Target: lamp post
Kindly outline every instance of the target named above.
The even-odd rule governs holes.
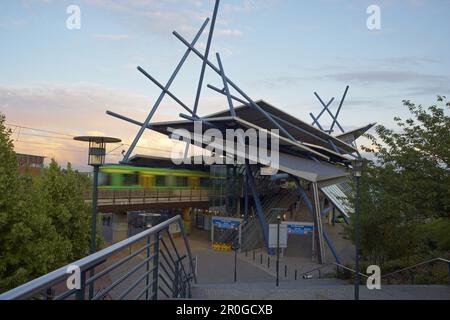
[[[363,161],[362,158],[359,158],[353,162],[353,174],[355,178],[356,182],[356,190],[355,213],[355,273],[356,271],[355,278],[355,285],[354,290],[355,300],[359,300],[360,273],[359,262],[360,258],[359,254],[360,250],[360,211],[361,193],[360,182],[362,174]]]
[[[88,160],[88,164],[93,167],[94,178],[93,181],[92,212],[90,248],[90,254],[96,253],[96,242],[97,210],[98,181],[99,168],[105,163],[106,151],[106,143],[119,143],[122,141],[119,139],[107,137],[91,136],[80,136],[73,139],[77,141],[88,142],[89,144]],[[94,283],[92,282],[89,287],[89,299],[92,299],[94,294]],[[90,277],[92,278],[94,275],[94,267],[90,271]]]
[[[96,136],[80,136],[73,139],[77,141],[88,142],[89,144],[88,160],[88,164],[93,167],[93,185],[92,208],[91,235],[90,248],[90,253],[92,254],[96,252],[96,233],[97,211],[98,180],[99,168],[105,163],[106,149],[106,143],[119,143],[122,141],[116,138]]]

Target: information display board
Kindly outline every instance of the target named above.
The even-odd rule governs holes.
[[[314,226],[312,225],[302,225],[292,224],[288,224],[287,227],[289,236],[290,235],[305,235],[312,234],[314,230]]]
[[[220,229],[234,230],[239,228],[241,221],[240,221],[225,219],[214,217],[212,221],[214,226]]]

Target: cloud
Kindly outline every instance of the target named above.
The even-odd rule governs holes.
[[[360,71],[340,72],[328,75],[328,77],[338,81],[345,82],[350,82],[364,84],[387,84],[411,82],[442,82],[446,80],[444,76],[429,74],[422,73],[411,71],[394,71],[372,70],[364,70]]]
[[[23,126],[30,128],[48,130],[54,132],[64,133],[66,135],[51,134],[25,129],[16,129],[14,137],[17,151],[53,157],[62,164],[70,162],[77,167],[83,167],[86,161],[86,153],[85,146],[71,140],[70,136],[87,135],[94,133],[122,138],[124,144],[130,144],[138,130],[137,126],[128,123],[111,117],[105,114],[105,110],[111,110],[142,122],[147,116],[150,98],[127,91],[91,84],[62,85],[58,84],[44,84],[31,86],[0,86],[0,111],[6,115],[7,123]],[[170,156],[170,152],[163,152],[162,150],[170,151],[171,142],[164,136],[147,130],[139,145],[146,148],[136,149],[136,153]],[[128,147],[124,146],[108,157],[109,161],[117,162],[120,158],[120,151]],[[153,120],[158,121],[166,121],[174,118],[158,112]],[[171,109],[171,105],[162,104],[162,109]]]
[[[237,29],[219,29],[216,31],[216,35],[219,36],[237,37],[241,37],[243,34],[243,32],[241,30]]]
[[[271,7],[272,6],[280,0],[243,0],[236,3],[225,3],[224,6],[224,11],[229,12],[227,13],[237,12],[241,12],[254,11],[259,9]]]
[[[322,70],[321,74],[306,76],[292,76],[288,75],[275,77],[262,80],[262,84],[266,87],[296,86],[301,83],[315,81],[327,81],[331,79],[341,83],[345,83],[353,85],[368,86],[380,86],[397,85],[404,86],[405,89],[410,88],[407,92],[415,92],[419,94],[433,90],[441,91],[449,87],[450,80],[448,76],[415,71],[411,71],[403,70],[399,67],[395,70],[361,69],[357,67],[355,68],[346,67],[331,73],[324,73],[326,70]]]
[[[119,41],[128,40],[130,37],[128,35],[112,34],[92,34],[92,37],[96,39],[106,40],[113,41]]]
[[[141,122],[146,118],[149,112],[149,106],[155,99],[125,90],[120,90],[96,84],[84,83],[70,85],[46,83],[37,85],[23,86],[10,86],[0,85],[0,112],[6,115],[7,122],[15,130],[13,136],[17,152],[34,154],[54,158],[63,165],[70,161],[76,168],[87,170],[86,161],[86,145],[73,141],[71,137],[81,135],[105,135],[121,138],[124,145],[111,145],[109,150],[118,149],[108,156],[108,161],[114,163],[121,161],[121,151],[128,148],[138,131],[140,127],[107,115],[105,111],[110,110]],[[169,157],[174,143],[165,136],[147,129],[133,153]],[[182,109],[176,106],[170,101],[162,103],[160,108],[155,115],[152,122],[179,120],[178,115]],[[202,98],[199,110],[203,113],[210,113],[224,109],[226,102],[224,97],[215,94],[210,96],[206,95]],[[46,130],[45,132],[30,129]],[[21,129],[14,125],[25,127]]]

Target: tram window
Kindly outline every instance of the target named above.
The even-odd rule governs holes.
[[[157,187],[165,187],[166,185],[166,176],[156,176],[155,183]]]
[[[210,183],[209,178],[200,178],[200,187],[204,188],[208,188]]]
[[[139,184],[139,177],[137,173],[133,173],[135,174],[124,174],[123,177],[123,185],[126,186],[134,186]]]
[[[176,186],[179,187],[187,187],[188,185],[188,178],[186,177],[176,177]]]
[[[110,186],[111,184],[111,175],[107,173],[100,173],[99,176],[99,185],[102,186]]]

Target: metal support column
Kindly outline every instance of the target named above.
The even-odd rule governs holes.
[[[318,248],[317,249],[319,261],[320,264],[324,264],[326,260],[325,257],[324,245],[323,238],[323,231],[321,215],[321,209],[319,197],[319,192],[317,182],[312,183],[313,187],[314,209],[314,217],[315,231],[317,234],[317,244]]]
[[[318,247],[317,248],[319,263],[324,264],[325,262],[324,241],[322,223],[321,225],[320,208],[319,201],[314,200],[314,206],[309,198],[306,192],[301,185],[299,180],[296,178],[297,187],[300,195],[308,208],[310,212],[313,216],[314,222],[313,242],[314,248]],[[316,199],[316,194],[318,198],[318,192],[317,183],[313,183],[313,189],[314,199]],[[318,231],[320,227],[320,233]]]
[[[269,248],[268,237],[269,228],[267,223],[261,202],[256,187],[253,175],[251,171],[250,166],[246,160],[246,173],[248,180],[249,186],[253,195],[254,202],[256,207],[256,211],[260,222],[260,224],[263,234],[265,246],[267,249],[269,254],[272,254],[272,250]]]

